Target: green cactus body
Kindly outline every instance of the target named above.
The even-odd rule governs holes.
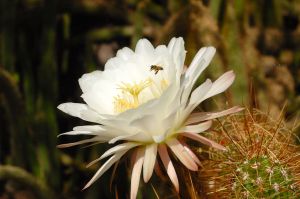
[[[236,170],[234,174],[235,177],[232,185],[232,189],[236,194],[251,198],[289,198],[293,195],[291,194],[294,190],[293,183],[293,178],[290,173],[288,169],[281,164],[279,160],[271,158],[265,155],[262,155],[243,162],[238,162],[236,166]]]

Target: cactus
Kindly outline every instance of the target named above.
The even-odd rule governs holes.
[[[219,142],[225,145],[228,151],[224,153],[217,152],[209,150],[201,153],[209,156],[209,159],[204,161],[204,166],[198,177],[194,179],[194,186],[199,186],[199,188],[207,198],[300,198],[300,180],[299,175],[300,167],[299,163],[300,159],[299,146],[294,145],[296,138],[291,130],[288,129],[281,116],[279,120],[273,120],[267,115],[255,110],[247,110],[245,113],[237,116],[229,116],[224,121],[220,121],[220,125],[216,129],[210,136],[219,139]]]

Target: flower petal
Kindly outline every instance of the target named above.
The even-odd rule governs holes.
[[[143,55],[147,55],[145,56],[153,54],[154,50],[154,48],[152,44],[146,39],[140,39],[136,45],[135,52],[135,53]]]
[[[80,118],[87,121],[99,123],[101,120],[102,119],[100,115],[91,109],[85,104],[77,103],[73,103],[69,102],[71,103],[66,103],[60,104],[57,108],[62,111],[72,116]]]
[[[198,133],[202,132],[210,128],[212,124],[212,121],[210,120],[208,121],[206,121],[199,124],[193,125],[191,125],[185,126],[178,131],[179,132],[183,132]]]
[[[175,63],[176,71],[179,76],[182,74],[183,70],[184,63],[186,52],[184,46],[184,42],[182,38],[180,37],[178,38],[172,38],[168,45],[168,49],[170,53],[173,57],[174,63]]]
[[[73,128],[73,131],[68,132],[60,134],[57,136],[59,137],[63,135],[98,135],[102,136],[103,134],[101,133],[106,132],[107,132],[107,129],[100,125],[87,125],[85,126],[77,126]]]
[[[199,105],[200,101],[199,99],[201,99],[205,97],[210,90],[213,84],[210,79],[207,79],[204,83],[199,86],[192,92],[188,106],[189,107],[189,111],[188,115],[195,107]]]
[[[187,168],[193,171],[197,171],[198,170],[198,166],[197,165],[188,153],[180,143],[177,139],[173,138],[175,139],[170,139],[166,141],[166,143],[177,157]]]
[[[210,85],[210,89],[207,91],[208,90],[204,90],[202,93],[201,90],[199,87],[193,92],[188,106],[185,111],[186,114],[188,114],[202,102],[208,98],[209,98],[222,92],[223,92],[233,83],[235,76],[233,72],[234,71],[230,71],[225,73],[214,82]]]
[[[152,140],[152,138],[148,135],[144,133],[140,132],[141,133],[137,133],[126,135],[124,135],[116,136],[107,143],[112,144],[118,141],[125,140],[135,142],[151,142]]]
[[[199,50],[196,55],[192,62],[188,68],[185,74],[185,79],[183,85],[184,89],[183,90],[183,94],[181,100],[184,102],[186,102],[193,86],[196,81],[201,73],[202,73],[204,69],[208,66],[216,51],[217,50],[213,47],[204,47]]]
[[[90,167],[91,166],[102,159],[114,154],[116,154],[122,152],[126,152],[130,150],[130,149],[135,147],[141,144],[135,143],[130,142],[128,143],[124,143],[113,147],[106,151],[103,155],[89,163],[86,167]]]
[[[239,112],[240,111],[244,110],[244,108],[238,106],[234,106],[234,107],[218,112],[204,112],[192,113],[190,116],[187,120],[185,124],[186,125],[192,124],[200,122],[207,120],[209,120],[221,117],[227,115]]]
[[[189,154],[198,165],[202,166],[201,161],[199,159],[194,153],[188,146],[185,142],[181,141],[180,142],[183,146],[184,148]]]
[[[130,199],[136,199],[137,194],[139,185],[140,178],[142,166],[143,166],[144,156],[144,148],[138,148],[137,151],[134,164],[133,166],[131,178],[131,190]]]
[[[70,132],[66,132],[58,135],[57,137],[59,137],[65,135],[97,135],[98,133],[87,131],[68,131]]]
[[[223,92],[232,84],[235,78],[235,75],[233,71],[228,71],[221,76],[215,81],[214,82],[210,90],[206,95],[201,101],[202,101],[213,96]]]
[[[134,52],[129,48],[127,47],[122,48],[120,51],[119,49],[116,56],[124,60],[125,61],[129,60],[134,54]]]
[[[101,159],[105,158],[115,153],[117,153],[123,151],[127,151],[137,146],[141,145],[141,143],[127,142],[125,143],[123,143],[115,146],[106,151],[100,158]]]
[[[169,156],[168,153],[167,149],[165,145],[161,144],[160,146],[159,144],[158,151],[159,155],[162,161],[164,166],[167,171],[168,176],[169,176],[171,181],[175,187],[176,191],[179,192],[179,184],[177,175],[175,169]]]
[[[83,189],[85,189],[89,187],[91,185],[105,173],[109,168],[123,156],[126,152],[127,151],[123,151],[114,155],[102,165],[94,175],[91,180],[87,183]]]
[[[86,139],[75,142],[68,143],[57,145],[57,148],[66,148],[74,146],[88,143],[95,142],[106,142],[106,140],[102,140],[99,136],[95,136],[95,137],[88,139]]]
[[[192,61],[192,62],[186,72],[186,77],[190,78],[190,82],[191,81],[193,85],[197,79],[202,72],[204,71],[211,61],[216,51],[217,50],[213,47],[204,47],[199,50]]]
[[[102,132],[107,130],[107,129],[103,127],[105,126],[100,125],[86,125],[82,126],[77,126],[72,129],[75,131],[85,131],[98,132]]]
[[[211,147],[221,150],[226,151],[226,148],[223,146],[211,140],[200,135],[195,133],[185,132],[180,134],[180,135],[187,137],[194,140],[202,143]]]
[[[144,182],[148,182],[152,175],[154,167],[156,161],[157,149],[157,144],[155,143],[153,144],[147,145],[145,149],[144,161],[143,166],[143,174]]]
[[[96,70],[98,71],[93,71],[93,72],[82,75],[82,77],[78,79],[80,87],[82,91],[82,92],[86,92],[89,91],[98,80],[101,79],[102,75],[103,75],[103,71],[102,71]]]

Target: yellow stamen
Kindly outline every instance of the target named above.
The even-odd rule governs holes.
[[[161,89],[164,90],[168,87],[168,81],[164,79],[162,79],[161,82]]]
[[[150,86],[152,84],[152,80],[151,79],[147,79],[147,80],[136,83],[131,84],[129,83],[124,83],[124,82],[117,88],[121,90],[122,90],[122,95],[114,98],[114,106],[115,112],[120,113],[126,111],[126,110],[138,107],[140,105],[139,98],[138,98],[140,93],[146,88]]]

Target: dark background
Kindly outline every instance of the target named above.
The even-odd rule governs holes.
[[[84,149],[77,147],[62,150],[55,148],[57,144],[81,138],[57,138],[58,134],[71,130],[74,125],[86,124],[80,120],[63,114],[56,109],[57,105],[64,102],[82,102],[78,79],[82,74],[95,70],[101,70],[108,58],[114,56],[117,50],[125,46],[134,47],[138,39],[146,37],[155,44],[166,44],[173,36],[183,36],[187,52],[186,65],[188,65],[199,48],[206,45],[214,45],[217,49],[217,54],[202,78],[207,77],[215,79],[221,74],[230,69],[235,71],[237,78],[230,90],[221,96],[216,97],[214,101],[204,103],[201,108],[222,107],[235,104],[254,106],[266,111],[270,111],[273,116],[277,116],[286,104],[285,119],[292,122],[300,111],[300,2],[296,0],[181,0],[141,0],[0,0],[0,199],[15,198],[21,199],[38,198],[126,198],[129,192],[129,183],[126,163],[122,163],[118,169],[110,190],[110,182],[111,170],[86,191],[80,191],[98,168],[99,164],[87,169],[85,165],[100,155],[108,145],[95,146]],[[140,198],[156,198],[150,184],[160,192],[173,193],[167,180],[159,181],[154,178],[147,186],[141,185]]]

